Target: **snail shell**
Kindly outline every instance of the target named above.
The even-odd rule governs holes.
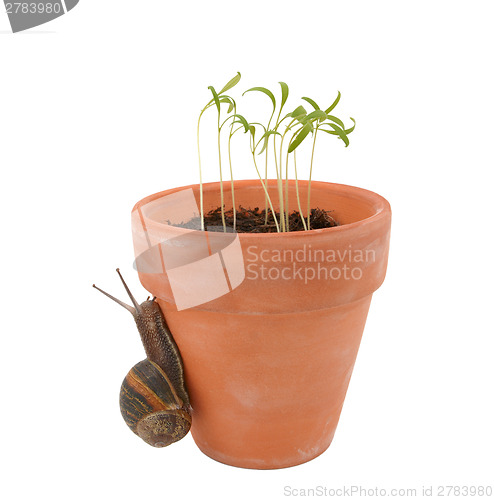
[[[183,438],[188,432],[191,426],[191,417],[181,398],[177,394],[169,378],[159,366],[148,358],[136,364],[129,372],[122,383],[120,394],[120,407],[123,418],[131,430],[149,444],[155,447],[165,447]]]

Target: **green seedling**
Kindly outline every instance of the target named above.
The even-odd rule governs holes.
[[[268,208],[271,212],[278,232],[285,232],[289,230],[289,211],[288,188],[290,158],[293,158],[294,175],[298,210],[305,230],[310,230],[311,202],[311,185],[313,170],[315,146],[319,131],[335,136],[343,141],[346,148],[349,144],[348,135],[355,130],[355,121],[352,117],[353,126],[347,129],[342,120],[331,113],[340,101],[341,96],[340,91],[330,106],[325,111],[310,97],[301,98],[314,109],[309,113],[301,104],[282,118],[282,112],[290,95],[287,83],[279,82],[281,89],[281,99],[278,107],[275,94],[265,87],[252,87],[245,91],[242,95],[252,92],[264,93],[272,102],[272,110],[266,125],[258,122],[248,122],[244,116],[237,113],[237,102],[225,93],[239,83],[241,76],[239,72],[218,93],[212,85],[208,87],[213,96],[200,113],[197,126],[197,140],[199,163],[200,191],[201,229],[204,230],[204,215],[202,173],[199,135],[201,118],[206,110],[216,106],[217,114],[217,141],[220,188],[221,215],[224,232],[226,230],[222,162],[221,137],[223,129],[228,127],[228,162],[229,166],[233,209],[233,229],[236,230],[236,213],[233,170],[231,152],[231,140],[235,133],[242,130],[250,136],[250,153],[265,196],[266,225],[268,218]],[[308,170],[307,214],[305,217],[301,206],[298,178],[296,151],[306,140],[308,136],[312,136],[311,154]],[[279,200],[279,221],[267,188],[271,152],[276,177]],[[264,153],[264,177],[259,169],[256,157]],[[223,105],[228,105],[225,119],[221,122]],[[260,138],[255,137],[257,129],[263,130]]]

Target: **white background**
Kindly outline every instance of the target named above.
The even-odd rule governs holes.
[[[68,15],[31,31],[12,35],[3,8],[0,14],[0,144],[2,229],[1,452],[7,462],[1,469],[4,498],[239,498],[282,498],[285,486],[296,488],[359,486],[386,489],[447,485],[493,485],[493,430],[492,221],[493,123],[494,103],[492,3],[487,1],[326,1],[172,2],[115,0],[83,1]],[[321,141],[314,173],[316,179],[366,187],[388,198],[394,211],[388,279],[375,295],[337,433],[329,450],[314,461],[291,469],[272,471],[241,470],[214,462],[199,452],[190,436],[167,450],[149,448],[127,429],[118,411],[118,390],[125,373],[144,356],[131,316],[90,288],[93,281],[124,299],[114,268],[120,266],[140,300],[146,296],[132,268],[130,210],[135,202],[150,193],[198,181],[194,121],[209,95],[207,85],[220,87],[238,71],[242,71],[241,91],[258,84],[276,89],[279,79],[290,84],[293,108],[304,94],[327,106],[340,89],[339,116],[358,120],[349,149],[334,141]],[[206,160],[206,180],[218,179],[214,160]],[[238,169],[237,178],[255,177],[250,165]],[[257,99],[245,96],[244,107]]]

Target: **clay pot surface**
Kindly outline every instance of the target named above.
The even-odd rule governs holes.
[[[357,354],[372,295],[384,280],[388,258],[391,218],[390,204],[376,193],[350,186],[312,181],[311,206],[329,210],[341,226],[304,232],[257,234],[248,233],[234,234],[212,233],[175,227],[200,202],[198,185],[177,188],[152,195],[137,203],[132,213],[132,220],[137,267],[142,284],[158,300],[184,360],[187,385],[193,409],[192,435],[199,448],[213,459],[234,466],[262,469],[289,467],[311,460],[326,450],[333,439]],[[264,193],[257,179],[235,182],[235,204],[250,208],[265,206]],[[219,183],[204,184],[204,212],[219,207]],[[298,181],[302,210],[307,207],[307,181]],[[289,208],[297,209],[295,182],[289,182]],[[268,181],[274,205],[278,206],[276,181]],[[231,206],[230,184],[224,183],[226,208]],[[196,304],[211,295],[217,298]],[[186,308],[188,298],[196,305]]]

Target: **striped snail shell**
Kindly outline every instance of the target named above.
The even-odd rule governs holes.
[[[188,432],[192,423],[190,402],[185,383],[183,362],[178,348],[169,329],[160,307],[154,298],[138,304],[129,289],[118,269],[116,270],[133,304],[133,308],[93,285],[94,287],[132,313],[148,358],[138,363],[129,371],[122,384],[120,394],[120,405],[121,413],[129,428],[147,443],[156,447],[164,447],[183,438]]]
[[[164,447],[183,438],[188,433],[192,422],[190,414],[184,407],[183,401],[179,398],[169,378],[159,366],[146,358],[131,369],[122,383],[120,395],[120,407],[123,418],[131,430],[149,444],[156,447]]]

